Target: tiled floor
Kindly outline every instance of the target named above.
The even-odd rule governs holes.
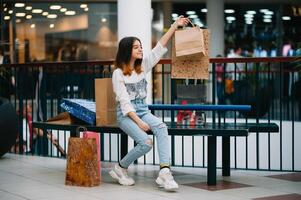
[[[0,200],[95,200],[136,200],[140,199],[147,200],[164,200],[173,199],[180,200],[184,199],[229,200],[255,199],[264,200],[282,200],[280,199],[290,200],[301,199],[301,186],[300,173],[289,173],[231,170],[231,177],[222,177],[220,169],[218,172],[218,185],[215,187],[209,187],[204,183],[206,180],[206,169],[194,168],[173,168],[175,177],[180,185],[179,191],[175,192],[167,192],[162,189],[157,187],[154,181],[157,175],[157,166],[147,165],[135,165],[130,167],[129,173],[136,181],[136,185],[128,187],[120,186],[108,176],[108,172],[113,163],[102,163],[102,182],[100,186],[90,188],[70,186],[64,186],[66,161],[62,159],[14,155],[10,154],[6,154],[0,161]]]

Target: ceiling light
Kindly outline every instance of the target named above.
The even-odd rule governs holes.
[[[268,15],[273,15],[275,13],[272,11],[266,11],[265,14]]]
[[[269,23],[273,21],[270,19],[264,19],[262,20],[266,23]]]
[[[54,28],[54,24],[50,24],[49,27],[50,28]]]
[[[4,16],[4,20],[10,20],[10,16]]]
[[[206,13],[208,10],[206,8],[204,8],[200,10],[202,11],[200,12]]]
[[[46,12],[43,12],[42,15],[44,16],[46,16],[50,13]]]
[[[198,18],[198,15],[190,15],[187,17],[193,19]]]
[[[223,11],[228,14],[234,13],[236,12],[232,9],[227,9]]]
[[[7,11],[7,8],[5,6],[4,11]]]
[[[26,19],[31,19],[32,17],[32,15],[26,15]]]
[[[80,8],[86,8],[87,6],[87,4],[82,4],[81,3]]]
[[[30,26],[31,28],[35,28],[35,24],[31,24]]]
[[[260,12],[263,13],[270,11],[267,9],[260,9]]]
[[[263,15],[263,18],[267,19],[271,19],[272,17],[272,15]]]
[[[67,11],[66,10],[65,15],[75,15],[77,13],[74,11]]]
[[[26,6],[25,9],[28,10],[32,10],[32,6]]]
[[[197,13],[194,11],[187,11],[186,14],[189,15],[193,15]]]
[[[7,13],[12,14],[13,12],[13,10],[9,10],[9,12]]]
[[[24,13],[16,13],[16,17],[25,17],[26,14]]]
[[[21,21],[21,19],[16,19],[16,23],[20,23]]]
[[[108,20],[106,18],[102,18],[101,20],[102,22],[106,22]]]
[[[229,16],[225,18],[227,19],[225,20],[232,21],[236,20],[237,19],[233,16]]]
[[[54,10],[58,10],[62,8],[61,7],[60,5],[52,5],[51,4],[50,9]]]
[[[285,20],[291,20],[291,17],[289,16],[282,16],[282,19]]]
[[[60,12],[66,12],[68,10],[66,8],[62,8],[61,7]]]
[[[253,10],[249,10],[245,12],[248,14],[255,15],[256,13],[257,12]]]
[[[255,17],[251,14],[245,14],[244,17],[247,18],[252,18]]]
[[[51,18],[52,19],[57,18],[57,15],[55,14],[49,14],[48,13],[47,18]]]
[[[43,12],[43,10],[41,9],[34,9],[33,8],[32,13],[34,13],[38,14]]]
[[[178,14],[176,13],[172,13],[172,17],[174,18],[178,17]]]
[[[24,7],[26,5],[23,3],[15,3],[15,7]]]
[[[89,10],[88,6],[87,8],[84,8],[84,11],[88,11]]]
[[[254,22],[250,21],[246,21],[246,24],[252,24]]]

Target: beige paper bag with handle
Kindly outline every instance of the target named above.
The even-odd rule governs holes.
[[[204,44],[204,40],[203,36],[202,31],[199,26],[195,26],[194,24],[190,22],[191,23],[193,27],[175,31],[175,51],[176,57],[185,56],[189,55],[200,54],[200,56],[206,56],[206,52]]]
[[[116,125],[117,121],[116,120],[116,106],[115,95],[113,91],[112,80],[111,78],[98,78],[100,79],[95,79],[95,92],[96,112],[96,125],[99,126],[105,126]]]
[[[200,53],[196,54],[183,56],[179,57],[176,56],[175,43],[175,37],[173,37],[172,50],[172,61],[171,74],[171,78],[180,79],[209,79],[209,69],[210,41],[210,31],[207,29],[200,29],[200,37],[204,37],[205,56],[204,56]]]

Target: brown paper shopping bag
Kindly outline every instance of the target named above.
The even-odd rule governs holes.
[[[172,48],[172,59],[171,78],[182,79],[209,79],[209,69],[208,71],[209,63],[209,58],[210,52],[209,54],[210,42],[210,33],[208,29],[200,29],[200,37],[203,37],[204,41],[205,52],[205,56],[201,53],[190,55],[183,56],[179,57],[176,56],[175,41],[175,37],[173,37]]]
[[[184,56],[189,55],[200,54],[201,56],[205,56],[206,54],[204,44],[204,40],[203,36],[202,31],[198,26],[193,26],[192,28],[188,28],[180,30],[175,31],[175,47],[176,57]]]
[[[96,125],[99,126],[103,126],[112,125],[116,124],[116,108],[115,95],[113,91],[112,80],[111,78],[102,78],[98,79],[95,79],[95,92],[96,112]]]

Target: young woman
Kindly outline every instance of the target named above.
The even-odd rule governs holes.
[[[158,118],[151,114],[145,101],[147,89],[147,82],[145,78],[147,73],[151,71],[152,69],[167,51],[166,45],[174,33],[178,26],[182,26],[187,25],[189,19],[180,16],[172,25],[168,31],[167,31],[148,55],[143,55],[142,45],[140,40],[135,37],[124,37],[119,43],[118,51],[116,57],[116,68],[113,74],[112,80],[113,82],[113,89],[116,95],[117,107],[117,120],[120,128],[132,138],[138,144],[110,171],[110,175],[122,185],[134,185],[135,181],[127,175],[127,169],[131,163],[151,150],[153,143],[151,139],[146,132],[151,130],[156,137],[157,141],[158,151],[160,163],[160,171],[156,183],[168,190],[173,190],[178,189],[178,185],[174,180],[170,170],[170,152],[167,128],[165,124]]]

